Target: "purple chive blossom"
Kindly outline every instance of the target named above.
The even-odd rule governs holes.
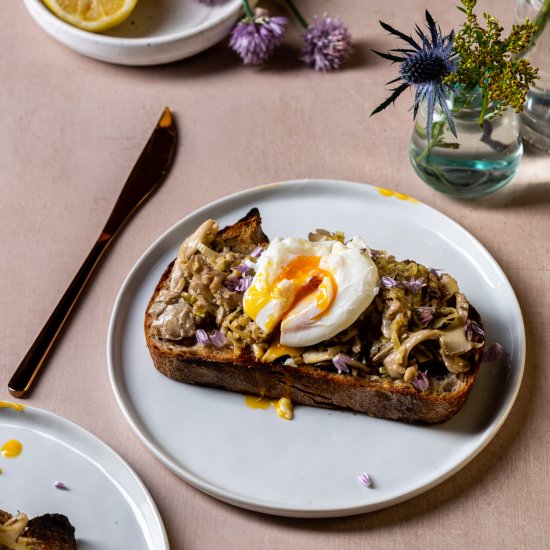
[[[439,280],[443,271],[442,269],[436,268],[431,268],[429,269],[429,273],[431,273],[433,275]]]
[[[465,329],[467,338],[471,341],[476,333],[477,334],[484,338],[485,334],[483,329],[476,321],[468,319],[466,323],[466,327]]]
[[[250,255],[253,258],[258,258],[263,252],[263,247],[260,245],[254,249]]]
[[[68,491],[69,489],[63,482],[59,481],[55,481],[54,483],[54,487],[60,490]]]
[[[237,290],[241,292],[246,292],[251,285],[253,280],[252,276],[249,275],[242,278],[241,279],[239,283],[238,288]]]
[[[243,262],[235,269],[240,272],[244,275],[245,275],[249,272],[251,268]]]
[[[222,348],[226,343],[226,337],[218,330],[212,331],[209,336],[203,329],[197,329],[195,333],[196,339],[199,344],[207,345],[208,344],[212,345],[217,348]]]
[[[435,307],[429,306],[422,306],[417,309],[419,320],[422,325],[426,325],[430,324],[434,317]]]
[[[342,353],[340,353],[331,359],[333,363],[339,374],[343,372],[349,373],[349,365],[353,363],[353,359],[349,356]]]
[[[349,56],[351,52],[351,36],[349,31],[339,16],[332,18],[325,14],[322,16],[315,16],[313,22],[307,29],[304,35],[304,45],[300,57],[307,65],[312,66],[315,70],[324,72],[341,68],[342,64]]]
[[[362,472],[358,477],[359,482],[365,487],[367,488],[371,488],[372,486],[372,481],[369,475],[365,472]]]
[[[223,4],[227,2],[229,0],[198,0],[199,3],[209,6],[214,6]]]
[[[266,10],[256,9],[253,18],[248,16],[241,20],[234,28],[231,34],[229,45],[242,59],[245,65],[257,65],[261,64],[267,60],[278,46],[285,31],[289,19],[279,16],[271,17]]]
[[[429,380],[427,375],[427,371],[422,372],[420,371],[417,376],[412,379],[411,383],[418,391],[423,392],[427,390],[429,386]]]
[[[202,344],[205,345],[209,343],[209,338],[206,332],[202,329],[197,329],[195,333],[195,336],[198,344]]]
[[[504,360],[508,358],[508,354],[506,350],[499,342],[494,343],[486,350],[484,359],[488,361],[499,361]]]
[[[228,277],[227,277],[224,284],[227,289],[231,291],[237,291],[237,289],[240,283],[240,278],[237,277],[233,275]]]
[[[222,332],[218,330],[214,330],[211,334],[209,338],[210,342],[214,347],[218,348],[222,348],[226,343],[226,338]]]
[[[415,279],[413,276],[409,281],[402,281],[402,284],[413,294],[418,294],[420,291],[422,287],[426,286],[426,283],[424,283],[424,279],[422,278]]]
[[[225,287],[229,290],[235,292],[245,292],[252,285],[253,277],[248,275],[244,277],[240,278],[233,276],[228,277],[225,281]]]
[[[399,286],[400,284],[397,280],[388,276],[385,276],[381,277],[381,285],[387,288],[394,288]]]

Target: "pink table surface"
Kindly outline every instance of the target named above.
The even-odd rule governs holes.
[[[369,114],[384,96],[384,83],[394,77],[395,68],[375,57],[369,50],[395,47],[378,25],[379,18],[409,30],[413,21],[420,22],[426,6],[445,28],[458,25],[459,15],[452,2],[390,0],[386,2],[303,0],[303,13],[339,12],[354,33],[356,52],[346,71],[319,75],[294,61],[299,35],[293,30],[287,44],[265,68],[244,68],[223,43],[189,60],[162,67],[132,68],[105,64],[77,55],[50,38],[35,24],[19,0],[0,3],[0,167],[0,262],[1,344],[0,399],[8,399],[7,382],[98,235],[122,185],[163,107],[168,104],[177,115],[181,141],[173,170],[161,190],[143,207],[114,245],[76,311],[35,391],[25,402],[62,415],[96,434],[127,460],[145,483],[161,512],[173,549],[322,548],[345,550],[364,548],[548,548],[550,386],[548,372],[550,351],[550,157],[527,151],[516,179],[504,190],[484,200],[460,202],[443,196],[420,182],[410,166],[407,149],[412,125],[407,94],[385,113],[369,119]],[[457,475],[421,496],[383,511],[343,519],[309,520],[277,518],[232,507],[199,492],[171,473],[148,452],[129,428],[118,407],[108,379],[105,351],[109,317],[118,291],[127,273],[151,242],[180,218],[217,198],[267,182],[315,177],[370,182],[409,194],[447,214],[476,236],[502,266],[517,294],[523,312],[527,335],[527,364],[520,394],[507,421],[488,447]],[[514,2],[493,0],[479,3],[511,24]]]

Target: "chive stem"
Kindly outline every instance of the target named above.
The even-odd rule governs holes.
[[[293,1],[294,0],[285,0],[285,2],[290,10],[296,18],[301,25],[307,30],[309,27],[309,25],[296,6]]]
[[[245,11],[248,18],[252,21],[254,20],[254,13],[248,1],[249,0],[242,0],[242,3]]]

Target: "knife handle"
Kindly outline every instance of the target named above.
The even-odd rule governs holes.
[[[105,252],[112,240],[112,236],[104,231],[100,236],[44,326],[14,373],[8,384],[8,389],[11,395],[20,398],[25,396],[30,390],[39,372],[70,314],[78,300]]]

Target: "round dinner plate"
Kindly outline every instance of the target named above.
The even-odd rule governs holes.
[[[22,443],[22,453],[12,458],[0,457],[0,508],[14,515],[19,511],[25,512],[29,518],[49,513],[65,514],[74,527],[79,549],[119,550],[125,548],[136,550],[168,550],[169,546],[164,526],[156,506],[146,488],[135,473],[122,458],[103,442],[77,425],[53,413],[33,407],[27,406],[22,412],[0,407],[0,447],[12,440]],[[56,488],[55,482],[62,482],[68,490]]]
[[[518,392],[524,368],[525,340],[523,321],[515,294],[500,267],[487,251],[471,234],[443,214],[409,197],[365,184],[326,180],[304,180],[262,186],[218,200],[187,216],[153,243],[131,271],[119,292],[111,319],[108,341],[108,361],[112,387],[127,421],[146,447],[178,476],[199,489],[226,502],[249,509],[283,516],[326,517],[364,513],[398,503],[432,488],[461,469],[487,445],[506,419]],[[455,417],[443,425],[417,426],[354,413],[296,406],[294,421],[279,419],[273,410],[259,410],[246,407],[243,395],[174,382],[155,370],[144,340],[143,323],[146,306],[164,269],[176,255],[181,242],[203,221],[212,217],[223,225],[235,223],[253,207],[259,208],[268,237],[283,236],[307,237],[309,231],[319,228],[344,231],[348,238],[360,234],[372,248],[388,250],[398,258],[412,258],[426,265],[450,272],[484,319],[487,342],[499,342],[508,351],[508,361],[483,363],[469,400]],[[357,479],[365,471],[374,483],[367,489]]]
[[[76,52],[98,60],[125,65],[151,65],[167,63],[183,59],[203,51],[220,41],[228,34],[242,12],[242,0],[221,0],[218,4],[209,6],[196,0],[140,0],[127,20],[113,28],[101,33],[95,33],[79,29],[61,20],[46,7],[42,0],[24,0],[26,7],[36,22],[53,38]]]

